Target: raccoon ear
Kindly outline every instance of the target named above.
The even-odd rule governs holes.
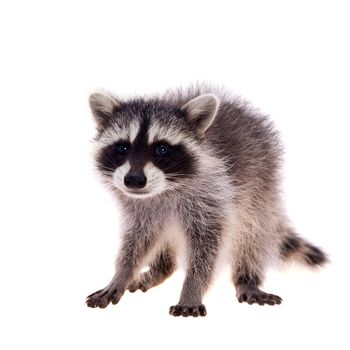
[[[104,128],[108,123],[108,121],[114,110],[120,106],[118,102],[112,97],[105,94],[99,93],[93,93],[89,98],[89,102],[91,110],[97,124],[97,128]]]
[[[188,102],[181,108],[187,115],[188,120],[194,128],[199,136],[202,138],[209,127],[212,123],[217,113],[219,106],[220,102],[217,96],[213,94],[205,94],[197,97],[193,99]]]

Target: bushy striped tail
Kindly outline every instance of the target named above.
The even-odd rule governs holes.
[[[329,260],[325,252],[321,249],[313,245],[302,238],[291,232],[288,232],[288,235],[284,239],[281,246],[280,251],[283,260],[293,259],[311,267],[320,267],[326,264]]]

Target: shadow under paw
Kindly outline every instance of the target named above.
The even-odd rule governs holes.
[[[171,306],[169,312],[169,314],[178,317],[176,316],[181,316],[186,317],[191,316],[195,317],[202,316],[206,316],[207,312],[206,313],[206,308],[202,303],[201,305],[191,306],[185,306],[179,305]]]
[[[251,305],[255,303],[256,304],[263,305],[267,304],[270,305],[281,304],[282,300],[279,296],[271,294],[266,293],[258,289],[250,289],[240,292],[237,296],[239,303],[246,302]]]

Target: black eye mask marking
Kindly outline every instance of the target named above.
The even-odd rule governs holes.
[[[161,141],[153,145],[153,158],[152,160],[155,166],[159,168],[166,174],[169,181],[175,181],[184,177],[188,177],[195,173],[195,168],[196,158],[188,152],[184,145],[180,144],[174,145],[170,145],[165,142]]]
[[[116,168],[124,164],[131,149],[130,143],[126,141],[119,141],[115,143],[106,147],[101,150],[97,157],[97,165],[98,169],[104,173],[111,174],[115,171]]]
[[[180,144],[174,145],[170,145],[164,141],[161,141],[149,146],[142,143],[142,148],[140,144],[132,145],[126,141],[120,141],[108,146],[101,150],[97,157],[97,166],[100,171],[107,175],[112,175],[115,169],[123,165],[127,159],[130,161],[131,167],[142,168],[147,161],[152,161],[154,165],[164,172],[168,180],[174,182],[183,178],[185,178],[195,174],[196,162],[196,157],[190,154],[184,145]]]

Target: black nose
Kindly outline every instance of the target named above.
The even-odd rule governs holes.
[[[131,188],[137,188],[139,189],[145,187],[147,180],[145,176],[142,172],[134,171],[130,171],[124,178],[124,183],[126,187]]]

